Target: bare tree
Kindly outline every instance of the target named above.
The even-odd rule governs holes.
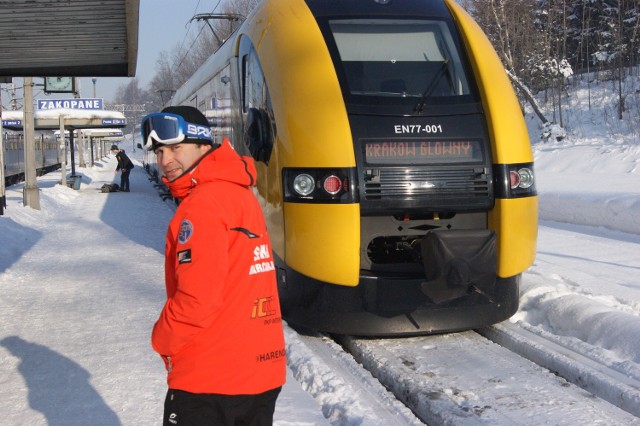
[[[471,9],[474,17],[487,34],[503,63],[512,82],[520,95],[531,105],[534,112],[544,124],[547,120],[528,87],[527,80],[531,80],[530,76],[535,74],[536,67],[532,67],[530,62],[531,52],[535,50],[536,43],[539,39],[538,33],[530,14],[535,0],[476,0],[467,0],[467,7]]]
[[[200,19],[197,32],[189,39],[175,45],[171,51],[165,51],[160,54],[156,63],[156,72],[149,85],[148,89],[145,93],[146,104],[150,110],[158,110],[167,103],[178,88],[194,74],[197,70],[241,24],[241,20],[213,20],[208,23]],[[221,14],[235,14],[247,17],[260,0],[227,0],[221,7]],[[119,87],[117,97],[117,102],[126,103],[131,96],[132,90],[131,83]],[[138,93],[138,99],[142,96]]]

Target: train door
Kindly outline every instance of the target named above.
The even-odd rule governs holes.
[[[277,131],[272,104],[265,78],[258,55],[249,38],[243,37],[240,42],[239,69],[240,74],[241,110],[243,127],[242,138],[244,146],[255,161],[258,174],[257,188],[259,197],[269,224],[273,248],[280,256],[284,255],[284,249],[281,178],[280,169],[277,163],[277,157],[274,153],[274,143],[277,137]]]

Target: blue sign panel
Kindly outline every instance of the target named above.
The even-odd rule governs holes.
[[[39,110],[64,109],[90,109],[92,110],[103,109],[103,98],[89,98],[85,99],[79,98],[75,99],[39,99],[37,106]]]
[[[2,120],[2,125],[6,127],[21,127],[22,125],[22,120]]]
[[[126,125],[126,123],[125,119],[103,119],[102,122],[103,125]]]

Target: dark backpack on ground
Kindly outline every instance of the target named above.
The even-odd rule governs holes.
[[[120,188],[118,184],[104,184],[101,188],[101,192],[104,193],[114,192],[118,192]]]

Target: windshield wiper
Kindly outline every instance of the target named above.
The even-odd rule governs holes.
[[[448,70],[448,64],[449,60],[445,59],[440,67],[425,90],[422,95],[421,101],[415,106],[414,111],[420,113],[423,109],[426,103],[426,101],[431,95],[440,82],[442,78]]]

